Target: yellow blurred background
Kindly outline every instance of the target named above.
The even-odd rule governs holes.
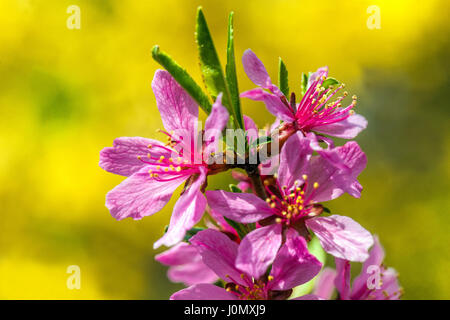
[[[287,0],[217,1],[166,0],[162,1],[52,0],[1,0],[0,5],[0,188],[1,219],[0,226],[0,299],[165,299],[183,286],[170,283],[165,276],[166,268],[154,262],[153,242],[160,237],[169,218],[173,201],[161,212],[140,221],[115,221],[104,206],[104,197],[122,178],[105,172],[98,167],[99,151],[119,136],[140,136],[158,138],[155,129],[162,127],[150,85],[155,70],[159,67],[151,58],[150,49],[157,43],[200,81],[194,33],[196,6],[202,5],[223,64],[225,59],[227,14],[235,11],[235,41],[240,91],[255,87],[244,74],[240,61],[243,51],[251,47],[263,61],[272,77],[276,79],[278,56],[283,58],[289,70],[291,90],[300,91],[300,74],[328,64],[332,76],[346,83],[349,92],[359,96],[357,111],[369,119],[369,127],[356,138],[368,155],[368,167],[359,178],[365,189],[360,200],[347,196],[328,204],[332,212],[351,216],[372,232],[378,234],[387,252],[386,263],[396,268],[407,299],[450,299],[449,211],[450,141],[448,93],[449,85],[449,1],[364,0],[354,1],[291,1]],[[244,113],[254,118],[261,127],[273,119],[262,104],[243,100]],[[68,265],[78,265],[81,269],[81,290],[69,290],[66,285]],[[78,5],[81,10],[81,30],[66,28],[69,5]],[[369,4],[380,7],[381,29],[370,30],[367,26]],[[227,174],[213,177],[210,185],[226,187],[232,180]]]

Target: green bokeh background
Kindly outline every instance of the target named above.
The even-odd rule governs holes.
[[[154,262],[153,242],[160,237],[169,219],[173,201],[161,212],[140,221],[115,221],[104,206],[104,197],[122,178],[102,171],[98,166],[99,151],[120,136],[140,136],[159,138],[154,129],[162,127],[150,86],[157,64],[151,59],[150,48],[157,43],[201,82],[193,33],[196,7],[202,4],[223,63],[225,59],[227,13],[235,10],[236,56],[240,57],[245,49],[252,48],[264,62],[270,74],[276,79],[278,56],[282,57],[288,66],[291,90],[300,91],[300,74],[328,64],[332,76],[346,83],[349,93],[358,95],[357,112],[367,117],[370,126],[356,138],[368,155],[368,166],[359,178],[364,188],[361,200],[345,196],[328,204],[334,213],[348,215],[379,236],[387,252],[386,263],[396,268],[407,299],[450,299],[449,215],[450,141],[448,93],[449,85],[449,4],[448,0],[422,1],[271,1],[263,0],[241,1],[125,1],[87,0],[19,1],[5,0],[0,2],[0,180],[0,299],[165,299],[182,286],[170,283],[165,276],[166,268]],[[243,110],[261,126],[274,120],[262,104],[243,100]],[[68,30],[66,7],[74,4],[81,7],[81,30]],[[381,13],[381,30],[369,30],[366,25],[368,5],[378,5]],[[81,290],[67,290],[68,265],[78,265],[81,269]],[[240,91],[254,88],[238,63]],[[209,185],[225,186],[233,180],[226,173],[212,178]]]

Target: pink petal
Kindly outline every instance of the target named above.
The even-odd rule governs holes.
[[[243,223],[253,223],[268,217],[272,215],[273,213],[271,209],[267,204],[267,203],[255,195],[248,193],[234,193],[221,190],[215,191],[206,191],[207,200],[211,210],[232,220]]]
[[[280,164],[278,172],[278,179],[281,185],[287,187],[287,191],[294,187],[295,180],[303,181],[302,175],[306,172],[306,168],[311,157],[312,151],[310,147],[310,141],[306,138],[305,138],[301,132],[297,132],[290,137],[289,137],[281,151],[280,160]]]
[[[213,272],[204,264],[200,255],[195,247],[185,242],[182,242],[156,256],[155,260],[165,265],[171,266],[169,269],[167,275],[171,282],[181,282],[188,286],[199,283],[213,283],[218,279],[217,275]]]
[[[166,131],[185,132],[182,136],[195,133],[197,129],[198,109],[198,105],[190,96],[175,80],[167,71],[161,70],[156,70],[152,83],[152,88],[156,98],[157,104]]]
[[[267,72],[263,64],[259,58],[255,54],[252,50],[248,49],[244,53],[242,59],[242,63],[245,71],[250,80],[255,84],[264,88],[266,88],[272,84],[270,77]]]
[[[222,105],[222,93],[220,93],[216,99],[216,102],[212,105],[212,110],[205,123],[205,134],[204,140],[207,146],[205,152],[207,155],[218,152],[219,148],[219,139],[228,122],[229,116],[227,109]]]
[[[150,167],[145,167],[126,179],[112,190],[106,196],[106,206],[110,211],[111,215],[117,220],[121,220],[125,218],[130,217],[137,220],[145,216],[151,215],[161,210],[167,204],[176,188],[186,180],[186,176],[181,175],[174,180],[161,182],[156,180],[150,176],[149,171]]]
[[[219,277],[227,282],[232,282],[244,285],[246,284],[244,280],[241,277],[242,272],[235,267],[235,262],[238,251],[238,244],[229,239],[226,235],[216,230],[208,229],[199,232],[190,239],[191,244],[197,248],[202,257],[204,263],[219,276]]]
[[[140,156],[145,160],[150,152],[152,156],[158,158],[161,156],[170,157],[172,153],[159,148],[150,149],[148,145],[157,145],[162,146],[163,144],[155,140],[138,137],[122,137],[114,140],[113,147],[105,147],[100,153],[100,161],[99,163],[100,167],[109,172],[120,175],[129,176],[147,165],[147,164],[137,158]]]
[[[197,284],[187,288],[179,291],[173,294],[170,298],[170,300],[237,300],[237,297],[231,293],[228,292],[224,289],[214,285],[210,284]]]
[[[314,291],[314,294],[322,298],[322,299],[329,300],[332,296],[334,290],[335,284],[334,286],[334,281],[336,277],[336,273],[333,269],[326,267],[321,272],[317,280]]]
[[[312,156],[306,170],[304,172],[308,177],[308,185],[305,192],[305,197],[310,198],[315,202],[323,202],[331,200],[340,196],[345,192],[340,188],[338,187],[332,179],[333,175],[337,170],[331,163],[320,156]],[[316,181],[318,183],[318,187],[316,190],[313,186]]]
[[[213,283],[218,280],[218,276],[210,269],[200,260],[200,261],[193,262],[185,265],[175,266],[170,267],[167,273],[169,280],[176,283],[180,282],[188,286],[189,286],[201,283]]]
[[[367,158],[365,154],[356,142],[350,141],[345,144],[344,146],[335,148],[335,149],[339,156],[342,162],[348,169],[339,171],[333,175],[333,180],[336,185],[344,191],[348,193],[352,196],[358,198],[361,196],[362,187],[357,180],[358,175],[363,171],[366,166],[367,162]]]
[[[281,225],[277,224],[272,225],[256,229],[245,236],[239,246],[236,262],[236,267],[245,273],[257,279],[261,277],[265,273],[267,269],[273,262],[281,245],[282,239],[281,231],[282,231]]]
[[[182,242],[155,256],[155,260],[165,265],[170,266],[182,265],[196,261],[200,256],[198,253],[197,249],[193,246],[185,242]]]
[[[181,241],[184,237],[187,231],[192,228],[195,224],[199,222],[202,217],[206,207],[206,199],[200,190],[206,179],[206,169],[199,166],[200,174],[196,179],[180,197],[174,207],[167,232],[159,240],[155,242],[154,247],[155,249],[163,245],[169,247]]]
[[[362,116],[358,114],[353,114],[344,120],[334,123],[326,125],[318,126],[314,127],[313,130],[321,133],[340,138],[347,139],[352,139],[356,137],[359,133],[367,127],[367,120]]]
[[[374,244],[369,253],[369,258],[363,263],[362,269],[360,273],[353,282],[353,288],[354,286],[353,292],[357,292],[363,290],[367,290],[367,281],[371,274],[368,269],[371,266],[381,266],[383,262],[384,258],[384,250],[381,245],[377,236],[373,236]]]
[[[319,239],[324,250],[335,257],[351,261],[363,262],[369,257],[368,250],[373,244],[373,237],[369,232],[356,222],[349,217],[337,215],[333,215],[328,217],[317,217],[306,220],[306,226],[314,232]]]
[[[367,299],[382,300],[399,300],[402,294],[402,290],[398,282],[398,274],[394,268],[382,269],[382,275],[381,280],[382,284],[380,289],[376,289],[368,295]]]
[[[350,265],[349,261],[343,259],[335,258],[336,268],[336,272],[335,285],[339,294],[341,300],[346,300],[350,299],[350,290],[351,292],[350,283],[351,278],[350,269]]]
[[[255,89],[251,90],[241,93],[241,97],[248,98],[257,101],[263,101],[267,107],[268,111],[278,118],[284,121],[289,122],[295,122],[295,117],[293,113],[281,100],[277,95],[270,93],[265,91],[260,88]]]
[[[244,122],[244,126],[246,131],[247,137],[248,142],[251,143],[256,141],[258,137],[258,128],[254,121],[249,117],[245,115],[243,116]]]
[[[272,265],[271,275],[274,279],[269,284],[273,290],[287,290],[307,282],[316,276],[323,265],[314,256],[309,253],[305,239],[297,234],[293,229],[289,229],[286,236],[286,241],[279,251]]]

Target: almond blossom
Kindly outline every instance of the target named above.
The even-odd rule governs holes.
[[[255,261],[271,260],[276,250],[271,250],[272,246],[277,249],[281,244],[283,231],[294,229],[308,240],[310,230],[318,237],[325,251],[337,257],[353,261],[364,261],[368,256],[368,249],[374,244],[370,233],[349,217],[337,215],[325,216],[320,216],[323,211],[323,206],[319,203],[334,199],[346,192],[358,198],[362,188],[356,179],[366,164],[366,157],[355,142],[349,142],[344,146],[335,148],[335,152],[340,153],[346,164],[347,170],[338,169],[322,157],[312,155],[313,150],[310,146],[310,141],[300,132],[291,136],[282,149],[277,177],[270,182],[266,180],[265,187],[268,197],[265,201],[253,194],[247,193],[235,193],[219,190],[206,192],[209,205],[213,211],[235,221],[245,224],[259,222],[261,227],[249,233],[243,241],[242,245],[250,247],[257,243],[261,243],[261,250],[254,250],[247,257],[249,265],[255,265]]]
[[[218,151],[215,134],[219,134],[225,127],[228,120],[228,113],[221,103],[221,95],[219,95],[205,124],[205,129],[209,134],[201,146],[197,146],[198,136],[197,128],[198,120],[198,105],[189,95],[172,77],[167,71],[157,70],[153,79],[152,86],[165,130],[160,131],[168,137],[166,144],[152,139],[137,137],[124,137],[116,139],[112,147],[104,148],[100,154],[100,165],[104,170],[127,177],[124,181],[108,193],[106,197],[106,206],[110,211],[113,217],[120,220],[130,217],[137,220],[160,211],[167,203],[176,189],[182,184],[186,182],[186,186],[174,207],[168,230],[154,245],[155,249],[162,245],[170,246],[179,242],[184,236],[185,232],[194,226],[201,218],[205,209],[206,201],[202,191],[207,175],[216,173],[208,163],[209,157]]]
[[[281,120],[285,122],[285,130],[294,131],[299,130],[305,133],[313,131],[318,133],[346,139],[351,139],[357,136],[359,132],[366,128],[367,122],[363,116],[354,113],[352,109],[356,104],[356,96],[353,96],[353,101],[348,107],[342,107],[342,100],[347,96],[346,92],[335,100],[332,100],[344,85],[340,85],[336,88],[329,87],[325,88],[322,86],[328,75],[328,67],[319,68],[315,73],[309,75],[307,89],[303,97],[298,104],[295,100],[295,95],[291,95],[291,99],[283,94],[277,86],[273,84],[263,64],[255,54],[249,49],[244,52],[242,60],[245,72],[252,82],[260,87],[240,94],[244,97],[254,100],[264,102],[269,112]]]
[[[247,250],[248,248],[238,244],[229,239],[226,235],[218,231],[210,229],[201,231],[191,238],[190,242],[199,251],[204,263],[220,277],[226,284],[224,288],[210,284],[197,284],[177,292],[170,296],[172,300],[276,300],[289,298],[293,288],[310,280],[321,270],[321,263],[312,255],[308,251],[305,240],[300,237],[291,236],[287,240],[270,262],[272,266],[270,273],[266,276],[267,268],[254,268],[239,263],[246,256],[253,253]],[[305,299],[317,297],[301,297]],[[289,233],[296,233],[292,229]],[[263,266],[268,263],[262,262]]]

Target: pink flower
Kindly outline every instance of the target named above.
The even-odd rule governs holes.
[[[195,247],[185,242],[181,242],[166,251],[159,254],[155,257],[155,260],[170,267],[167,274],[168,278],[173,282],[181,282],[188,286],[200,283],[214,283],[218,278],[216,274],[204,264],[200,255]]]
[[[398,283],[398,273],[392,268],[387,268],[383,265],[384,255],[384,251],[379,241],[378,237],[374,236],[374,245],[370,252],[369,258],[364,262],[361,272],[353,281],[353,286],[350,285],[351,278],[349,261],[336,258],[336,272],[329,268],[324,269],[318,280],[315,290],[315,294],[325,299],[329,299],[332,295],[335,286],[339,294],[339,299],[346,300],[396,300],[400,298],[403,292]]]
[[[265,201],[253,194],[247,193],[232,193],[221,190],[205,192],[211,210],[228,218],[241,223],[258,223],[263,226],[251,232],[243,239],[241,246],[249,247],[248,264],[256,266],[257,261],[271,260],[281,244],[282,233],[293,228],[305,238],[309,237],[308,229],[315,233],[319,239],[325,251],[337,257],[353,261],[365,261],[368,256],[368,249],[373,245],[373,239],[370,233],[349,217],[335,215],[320,217],[324,207],[318,203],[334,199],[346,192],[355,197],[359,197],[362,188],[356,179],[366,164],[366,157],[359,147],[355,142],[348,142],[343,146],[332,149],[342,157],[346,169],[339,169],[321,156],[312,156],[312,149],[310,145],[310,140],[298,132],[290,137],[283,148],[280,156],[281,160],[277,177],[272,184],[265,183],[266,192],[269,196]],[[266,250],[258,250],[259,246]]]
[[[242,92],[241,97],[246,97],[258,101],[263,101],[269,111],[278,118],[292,125],[292,130],[300,130],[305,133],[313,131],[328,135],[346,139],[352,139],[361,131],[367,127],[367,120],[362,116],[354,113],[352,109],[356,103],[356,97],[353,97],[353,101],[348,107],[342,107],[341,103],[347,94],[346,92],[334,101],[331,100],[344,85],[341,85],[335,89],[321,87],[328,74],[328,68],[324,67],[320,68],[308,78],[308,89],[299,104],[293,100],[289,101],[279,89],[272,82],[263,64],[249,48],[244,54],[242,60],[245,71],[247,75],[254,83],[260,87],[243,93]]]
[[[198,284],[177,292],[171,296],[171,300],[252,300],[287,299],[291,293],[291,289],[310,280],[320,271],[321,263],[312,255],[308,251],[305,240],[300,237],[291,236],[286,241],[272,261],[260,261],[261,267],[253,267],[241,262],[252,253],[245,247],[234,242],[221,232],[209,229],[197,233],[190,241],[199,251],[205,264],[226,282],[225,289],[211,284]],[[272,267],[269,275],[265,276],[267,268],[272,263]],[[290,232],[295,233],[292,229]]]
[[[129,217],[137,219],[153,214],[159,211],[166,205],[177,187],[186,181],[186,186],[174,207],[169,227],[165,235],[154,244],[155,249],[162,245],[170,246],[179,242],[184,236],[186,231],[193,227],[202,217],[206,204],[205,198],[201,191],[206,180],[207,175],[212,173],[211,169],[205,161],[217,151],[216,135],[224,129],[228,120],[228,113],[221,103],[221,95],[219,95],[205,124],[206,140],[199,148],[196,144],[197,138],[198,106],[194,101],[166,71],[157,70],[153,79],[152,86],[165,130],[161,131],[169,137],[166,144],[155,140],[137,137],[124,137],[116,139],[112,147],[104,148],[100,154],[100,166],[107,171],[128,177],[106,195],[106,206],[110,211],[113,217],[119,220]]]

